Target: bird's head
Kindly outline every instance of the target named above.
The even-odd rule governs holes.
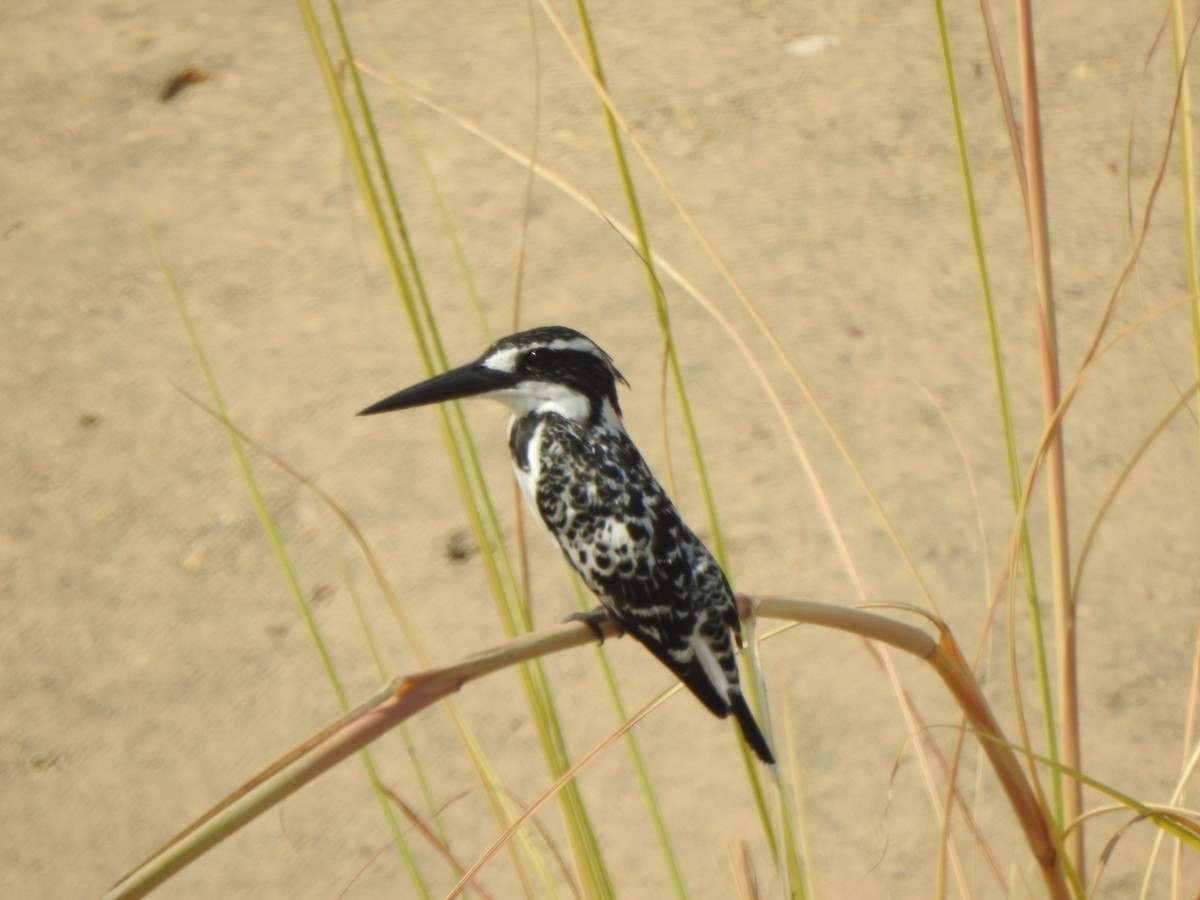
[[[517,418],[529,412],[552,412],[577,422],[620,428],[620,412],[616,382],[627,383],[606,352],[583,334],[562,326],[548,326],[525,331],[496,341],[479,359],[404,389],[361,411],[358,415],[369,415],[469,397],[486,397],[504,402]]]

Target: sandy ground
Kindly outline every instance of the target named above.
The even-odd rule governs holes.
[[[297,10],[280,3],[55,2],[6,6],[0,120],[0,355],[6,414],[0,420],[0,654],[1,896],[94,896],[217,799],[338,714],[220,428],[180,392],[204,389],[150,238],[160,246],[237,423],[335,495],[368,536],[436,661],[452,661],[501,637],[480,565],[451,558],[467,527],[431,412],[357,421],[351,413],[422,374],[362,207]],[[929,3],[694,3],[674,13],[620,0],[592,10],[614,96],[633,129],[801,371],[876,494],[940,612],[974,653],[1013,522],[992,370],[932,8]],[[636,165],[655,246],[748,337],[796,425],[846,549],[844,559],[772,406],[721,328],[672,281],[665,284],[738,588],[835,602],[923,602],[919,588],[837,449],[643,167]],[[1095,537],[1079,585],[1085,767],[1091,775],[1145,801],[1167,801],[1180,771],[1200,572],[1196,425],[1186,413],[1168,427],[1138,464]],[[1159,24],[1157,3],[1046,3],[1038,22],[1063,373],[1075,373],[1130,252],[1126,189],[1140,213],[1166,133],[1172,83],[1164,54],[1145,63]],[[570,323],[608,347],[634,387],[624,398],[629,428],[662,474],[661,342],[638,258],[595,212],[536,182],[521,243],[524,171],[454,122],[415,104],[411,111],[495,334],[511,331],[517,260],[524,253],[521,324]],[[763,651],[776,716],[790,720],[817,883],[824,897],[930,897],[935,875],[936,816],[892,689],[857,640],[808,628],[773,639]],[[594,98],[546,17],[521,6],[451,2],[346,7],[359,56],[500,139],[528,151],[536,123],[539,159],[617,219],[626,218]],[[164,886],[161,896],[397,897],[410,891],[360,764],[348,761]],[[951,3],[952,35],[1024,466],[1041,429],[1034,315],[1021,205],[976,6]],[[748,840],[768,895],[778,895],[730,730],[680,694],[637,730],[695,897],[731,896],[730,842]],[[1176,305],[1102,357],[1067,420],[1073,556],[1125,465],[1191,379],[1186,311]],[[259,455],[250,460],[352,699],[379,686],[350,597],[360,596],[391,673],[418,667],[343,529],[321,504]],[[371,82],[379,123],[451,359],[467,360],[487,344],[445,240],[395,94]],[[661,897],[667,882],[622,750],[603,755],[581,782],[622,896]],[[531,800],[548,781],[514,676],[469,688],[459,706],[508,791]],[[971,749],[962,783],[1000,874],[965,840],[961,881],[982,897],[1041,893],[1012,820]],[[471,860],[496,832],[445,715],[432,711],[411,729],[461,858]],[[1177,184],[1169,175],[1137,280],[1121,297],[1110,332],[1184,297]],[[575,753],[583,753],[615,725],[592,650],[547,661]],[[468,411],[507,531],[514,527],[500,409]],[[557,621],[575,604],[552,546],[530,541],[536,619]],[[667,673],[629,641],[607,647],[631,709],[671,684]],[[952,747],[955,712],[917,662],[896,663],[941,748]],[[1131,896],[1154,834],[1141,823],[1118,843],[1100,895]],[[667,415],[680,506],[698,526],[703,516],[673,402]],[[985,655],[985,679],[1006,729],[1014,723],[1003,626]],[[402,744],[390,738],[376,748],[381,774],[402,797],[421,805]],[[1091,859],[1131,816],[1103,815],[1088,836]],[[436,895],[452,882],[438,857],[422,846],[417,858]],[[162,103],[163,84],[191,65],[209,78]],[[1038,580],[1048,583],[1041,493],[1033,511]],[[995,11],[1010,73],[1017,69],[1010,8]],[[504,863],[484,872],[494,896],[514,895]],[[557,814],[539,819],[561,847]]]

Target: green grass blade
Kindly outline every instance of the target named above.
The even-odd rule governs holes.
[[[306,25],[318,64],[330,97],[332,110],[342,132],[351,168],[368,211],[368,215],[388,263],[388,268],[409,319],[410,327],[417,338],[416,346],[427,374],[434,371],[433,355],[424,341],[410,287],[386,222],[383,206],[374,185],[362,146],[357,137],[352,118],[339,86],[334,65],[326,47],[311,3],[301,0],[300,9]],[[494,773],[477,744],[461,726],[459,732],[493,813],[501,824],[507,825],[513,813],[489,787],[495,783]],[[526,838],[521,843],[547,888],[551,888],[547,868]],[[468,499],[471,494],[460,456],[454,455],[452,467],[461,495]],[[482,548],[489,544],[474,504],[466,503],[473,531]],[[449,417],[443,408],[438,409],[438,418],[446,446],[458,446]],[[512,857],[514,868],[521,882],[529,889],[528,877],[518,857]],[[486,570],[494,593],[499,589],[498,573],[490,565]]]
[[[1195,146],[1191,96],[1187,65],[1187,56],[1195,26],[1189,30],[1185,24],[1182,0],[1170,0],[1170,16],[1172,43],[1178,82],[1176,115],[1178,120],[1180,145],[1179,150],[1181,183],[1180,190],[1183,209],[1183,238],[1186,282],[1188,287],[1194,369],[1200,379],[1200,263],[1197,258],[1197,232]]]
[[[351,708],[331,657],[307,602],[300,584],[249,463],[237,431],[226,424],[226,435],[254,508],[296,607],[339,705],[344,713]],[[181,293],[162,257],[157,245],[150,236],[156,257],[168,282],[168,287],[198,366],[208,389],[213,405],[221,419],[228,423],[228,414],[213,371],[188,313]],[[388,827],[417,895],[424,898],[429,896],[428,888],[404,837],[402,828],[383,790],[382,783],[369,751],[364,748],[359,754]]]
[[[348,63],[350,82],[380,182],[377,188],[332,67],[311,7],[302,3],[311,36],[352,161],[352,166],[378,238],[384,248],[395,283],[428,374],[433,371],[433,359],[444,369],[445,356],[422,280],[387,163],[338,7],[332,0],[329,5],[341,52]],[[455,403],[450,413],[439,407],[439,418],[459,489],[478,543],[502,623],[510,635],[529,629],[512,567],[503,546],[499,524],[461,411]],[[610,896],[612,888],[600,848],[577,785],[569,783],[559,795],[570,842],[589,895]],[[544,670],[537,661],[521,668],[521,678],[549,767],[555,778],[568,767],[569,757]]]
[[[649,237],[615,117],[606,99],[607,90],[600,58],[585,0],[575,0],[574,5],[581,29],[591,77],[602,91],[601,109],[619,177],[626,199],[636,238],[637,248],[646,269],[648,284],[664,341],[668,364],[703,500],[713,551],[720,565],[732,580],[732,574],[698,433],[688,399],[685,382],[672,336],[665,296],[655,270]],[[764,831],[772,846],[773,853],[778,861],[778,849],[775,845],[773,828],[756,762],[748,749],[739,741],[747,774]],[[748,677],[748,693],[756,695],[755,672]]]
[[[1021,475],[1004,360],[970,164],[944,9],[943,0],[934,0],[957,148],[964,188],[968,219],[978,270],[996,383],[1007,467],[1014,509],[1021,510]],[[1022,517],[1020,532],[1021,567],[1028,609],[1028,619],[1042,710],[1043,731],[1049,756],[1055,760],[1059,759],[1050,671],[1041,619],[1041,607],[1038,596],[1035,567],[1028,530]],[[1064,824],[1062,777],[1056,767],[1051,773],[1053,808],[1060,828]]]
[[[698,435],[687,397],[685,384],[672,337],[665,296],[655,271],[648,232],[614,115],[608,104],[602,101],[601,109],[618,174],[627,203],[639,253],[643,261],[657,319],[664,338],[669,366],[703,498],[714,552],[723,569],[729,572],[729,562]],[[607,90],[599,53],[584,0],[575,0],[574,4],[581,28],[592,77],[601,88]]]

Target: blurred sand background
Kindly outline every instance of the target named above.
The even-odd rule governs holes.
[[[93,897],[212,803],[339,714],[218,425],[177,391],[204,388],[147,233],[162,247],[236,422],[336,496],[365,531],[438,662],[450,662],[502,638],[480,565],[450,553],[469,534],[432,412],[358,421],[354,411],[423,375],[349,171],[301,18],[292,4],[79,2],[8,3],[0,14],[6,56],[0,93],[0,371],[7,411],[0,421],[0,737],[0,896]],[[975,652],[1010,534],[1012,511],[983,312],[931,3],[643,3],[615,0],[591,9],[613,95],[637,135],[754,301],[838,428],[963,646]],[[722,308],[762,358],[799,430],[855,566],[856,590],[768,400],[714,320],[668,281],[672,317],[739,589],[834,602],[922,602],[912,579],[840,455],[640,163],[635,168],[655,247]],[[1200,573],[1196,426],[1184,413],[1142,459],[1099,532],[1079,587],[1085,766],[1091,775],[1146,801],[1167,801],[1180,765]],[[1073,375],[1131,250],[1127,189],[1138,217],[1167,134],[1172,84],[1168,47],[1147,62],[1160,22],[1159,3],[1042,3],[1037,23],[1063,373]],[[661,340],[637,257],[603,220],[537,181],[521,243],[526,173],[455,123],[414,103],[411,111],[496,335],[511,331],[518,254],[525,253],[520,324],[569,323],[607,347],[634,387],[622,397],[630,430],[662,476]],[[931,896],[937,819],[886,677],[854,638],[799,628],[763,648],[775,716],[791,724],[818,884],[826,898]],[[537,125],[539,159],[617,219],[627,218],[594,96],[544,15],[517,4],[432,3],[345,5],[359,57],[524,151]],[[397,897],[410,891],[359,763],[340,766],[168,883],[162,897]],[[1024,466],[1041,434],[1034,310],[1021,204],[976,5],[948,11]],[[769,896],[778,895],[730,729],[679,694],[637,730],[695,897],[730,897],[729,843],[748,839]],[[1192,378],[1186,310],[1178,306],[1123,342],[1098,364],[1066,422],[1074,552],[1123,466]],[[363,599],[392,674],[417,667],[343,529],[316,500],[260,456],[251,458],[306,594],[355,700],[379,686],[349,595]],[[369,87],[451,360],[466,361],[486,345],[428,195],[395,94],[374,81]],[[581,781],[622,896],[663,897],[665,878],[623,750],[615,747]],[[512,792],[528,802],[548,781],[513,675],[466,689],[460,707]],[[470,860],[496,833],[445,716],[432,710],[412,730],[462,858]],[[1121,297],[1113,330],[1185,295],[1174,162],[1136,281]],[[547,660],[574,753],[585,752],[615,725],[591,649]],[[975,812],[1013,896],[1039,895],[1008,808],[986,788]],[[530,542],[536,619],[553,623],[575,607],[556,550],[537,535]],[[468,409],[508,534],[514,525],[501,409]],[[663,668],[629,641],[607,646],[631,710],[671,684]],[[940,746],[950,748],[956,714],[918,662],[896,660]],[[1130,896],[1154,833],[1142,823],[1118,844],[1101,896]],[[697,528],[704,519],[673,399],[667,413],[678,500]],[[1001,625],[983,677],[1011,736],[1013,715]],[[398,794],[420,803],[401,743],[379,743],[381,772]],[[976,897],[1004,896],[983,856],[969,848],[961,864]],[[994,10],[1010,73],[1017,69],[1012,9]],[[208,76],[164,104],[163,84],[189,66]],[[1091,857],[1131,816],[1101,817],[1088,839]],[[1039,580],[1046,585],[1043,496],[1032,512]],[[453,881],[425,847],[418,858],[437,894]],[[494,896],[514,895],[503,861],[483,875]],[[549,807],[539,818],[561,846],[558,814]]]

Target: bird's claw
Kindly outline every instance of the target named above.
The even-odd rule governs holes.
[[[604,643],[605,635],[601,626],[606,622],[612,622],[616,627],[619,634],[625,633],[617,621],[604,606],[598,606],[593,609],[585,612],[576,612],[566,617],[565,622],[572,622],[577,621],[586,624],[596,636],[600,644]]]

